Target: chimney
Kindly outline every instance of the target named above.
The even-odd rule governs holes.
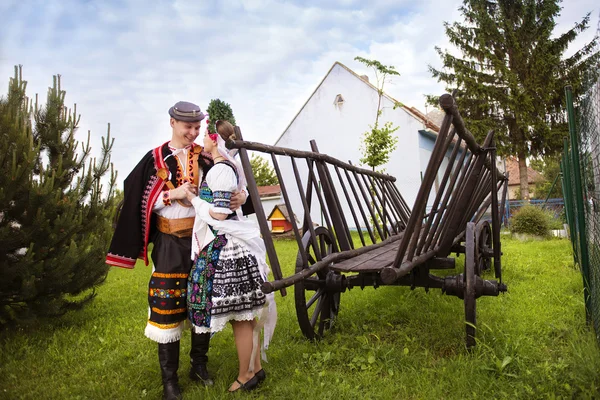
[[[367,75],[361,75],[360,78],[367,82],[369,82],[369,79]]]

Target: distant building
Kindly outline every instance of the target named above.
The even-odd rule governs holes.
[[[508,157],[506,160],[506,171],[509,175],[508,188],[508,199],[513,200],[517,199],[517,195],[520,191],[520,178],[518,160],[513,157]],[[529,186],[529,190],[530,196],[534,190],[537,183],[543,179],[540,173],[528,166],[527,169],[527,177]]]
[[[269,215],[267,219],[271,222],[271,233],[284,233],[289,231],[293,229],[290,215],[285,204],[277,204],[273,209]],[[296,217],[296,221],[298,224],[298,220]]]

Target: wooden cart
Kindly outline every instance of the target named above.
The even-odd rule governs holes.
[[[315,141],[311,141],[311,151],[301,151],[240,140],[229,142],[228,147],[238,149],[244,169],[250,171],[248,151],[261,152],[270,157],[279,180],[284,201],[290,215],[303,214],[301,227],[291,218],[298,250],[294,274],[284,278],[253,176],[248,174],[248,186],[275,279],[262,285],[264,293],[279,290],[285,295],[285,288],[293,285],[298,322],[303,333],[308,339],[319,338],[332,326],[339,311],[341,293],[352,287],[390,285],[441,289],[444,294],[460,297],[464,301],[467,348],[475,344],[476,316],[476,299],[481,296],[495,296],[507,290],[502,282],[501,267],[500,219],[507,191],[507,178],[497,170],[493,131],[488,134],[483,144],[479,145],[465,126],[452,96],[447,93],[439,98],[445,115],[412,210],[408,206],[396,186],[394,177],[355,166],[319,152]],[[455,255],[465,254],[464,272],[456,275],[441,277],[431,274],[432,270],[455,269]],[[493,265],[496,280],[482,279],[482,272]],[[441,179],[436,191],[432,191],[436,177]],[[497,199],[501,191],[502,201]]]

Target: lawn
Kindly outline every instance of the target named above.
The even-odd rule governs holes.
[[[334,329],[321,342],[308,342],[300,333],[295,314],[293,288],[289,288],[288,297],[277,296],[279,317],[274,339],[268,352],[269,362],[264,365],[269,377],[260,389],[249,394],[228,396],[226,390],[237,374],[237,360],[230,328],[214,337],[211,343],[209,366],[217,384],[210,388],[198,387],[187,378],[190,332],[183,337],[180,365],[180,381],[187,399],[217,399],[231,397],[266,399],[363,399],[588,398],[600,397],[600,353],[593,334],[585,324],[581,275],[573,266],[570,243],[565,240],[522,242],[503,238],[504,280],[509,292],[499,297],[485,297],[478,300],[478,343],[474,351],[467,352],[464,345],[463,300],[443,295],[439,290],[408,289],[403,287],[357,288],[342,294],[340,313]],[[134,270],[112,269],[105,284],[99,288],[97,298],[83,310],[32,326],[0,332],[0,399],[160,399],[162,389],[155,344],[143,336],[147,312],[145,299],[149,268],[139,264]],[[295,257],[293,242],[277,241],[278,253],[290,272]]]

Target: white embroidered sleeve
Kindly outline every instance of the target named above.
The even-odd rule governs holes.
[[[230,166],[222,164],[217,164],[212,167],[206,177],[206,181],[213,194],[213,204],[212,208],[214,212],[225,214],[230,214],[234,212],[229,209],[232,194],[237,188],[237,179],[234,171]]]

